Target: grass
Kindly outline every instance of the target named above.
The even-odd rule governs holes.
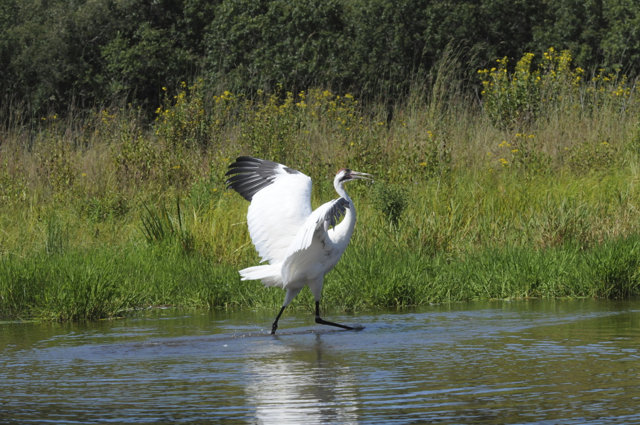
[[[468,255],[449,255],[440,253],[427,259],[419,253],[391,251],[354,244],[336,269],[327,278],[322,305],[328,308],[354,311],[378,307],[402,306],[469,300],[541,297],[628,297],[637,293],[640,286],[640,237],[636,236],[606,242],[588,251],[573,243],[533,252],[526,247],[511,247],[504,249],[489,249]],[[214,264],[199,256],[186,256],[177,247],[143,247],[124,249],[111,248],[84,252],[71,251],[63,255],[43,255],[27,258],[5,258],[0,263],[1,305],[4,316],[62,321],[118,317],[144,307],[170,305],[186,307],[219,308],[275,308],[282,302],[283,291],[265,288],[259,282],[241,282],[234,267],[223,264]],[[304,291],[294,302],[293,307],[313,311],[313,300],[309,291]]]
[[[628,297],[640,294],[640,107],[629,87],[623,109],[603,91],[595,104],[563,102],[531,110],[541,111],[521,122],[512,117],[500,126],[474,99],[455,76],[455,62],[441,64],[431,87],[419,87],[389,113],[388,103],[361,105],[353,98],[315,89],[302,94],[258,95],[251,100],[230,93],[210,94],[200,85],[179,88],[150,123],[141,111],[128,105],[100,109],[65,118],[54,115],[32,127],[5,127],[0,134],[0,316],[66,321],[118,317],[140,308],[162,305],[211,308],[276,308],[285,294],[256,282],[241,282],[236,270],[259,263],[246,228],[246,200],[224,189],[224,171],[236,155],[249,154],[279,161],[313,176],[313,206],[336,197],[331,183],[336,170],[345,166],[376,175],[376,183],[350,183],[347,188],[358,208],[358,222],[351,244],[337,268],[327,276],[322,307],[345,310],[470,300],[537,297]],[[313,310],[311,293],[303,291],[292,307]]]

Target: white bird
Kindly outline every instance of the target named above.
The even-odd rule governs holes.
[[[338,172],[334,180],[334,186],[340,197],[324,204],[312,212],[311,205],[312,181],[307,175],[278,163],[246,156],[242,156],[229,166],[227,187],[233,189],[250,202],[247,217],[249,232],[256,249],[265,264],[240,270],[241,280],[261,280],[264,285],[284,288],[286,292],[284,303],[273,324],[271,334],[275,334],[279,319],[286,307],[305,286],[309,287],[315,299],[316,313],[314,322],[352,330],[352,327],[323,320],[320,316],[319,306],[324,277],[337,263],[346,249],[352,235],[356,220],[356,214],[353,202],[344,189],[344,183],[358,179],[372,180],[370,174],[343,169]],[[337,224],[341,216],[345,216],[341,223]]]

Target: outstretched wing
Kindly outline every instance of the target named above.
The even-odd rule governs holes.
[[[335,226],[342,216],[346,214],[346,209],[349,208],[349,202],[343,198],[339,198],[326,203],[321,206],[310,215],[302,226],[286,253],[284,263],[282,269],[282,276],[285,284],[296,276],[298,270],[307,266],[315,266],[317,262],[321,262],[328,259],[324,256],[329,254],[326,250],[326,233],[330,227]],[[319,244],[310,249],[315,235],[320,235],[320,240],[325,240],[321,245]],[[321,238],[324,232],[325,238]]]
[[[239,158],[229,166],[230,170],[226,174],[229,178],[226,183],[228,187],[235,190],[247,200],[251,202],[248,212],[247,221],[251,239],[263,261],[267,261],[272,264],[283,260],[289,247],[293,241],[302,225],[312,212],[310,203],[312,183],[310,178],[304,174],[278,163],[251,157],[245,156]]]
[[[347,208],[349,208],[349,202],[343,198],[339,198],[326,203],[315,210],[307,219],[302,226],[289,248],[286,255],[288,257],[294,253],[300,251],[307,249],[311,244],[315,233],[320,230],[327,232],[330,227],[334,227],[345,213]]]

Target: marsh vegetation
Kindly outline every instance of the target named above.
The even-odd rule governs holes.
[[[446,54],[424,84],[414,84],[407,98],[361,102],[353,95],[316,88],[294,94],[281,88],[248,96],[214,89],[199,79],[163,90],[162,102],[150,121],[144,110],[126,103],[43,117],[28,127],[5,114],[0,147],[0,311],[3,316],[71,320],[113,317],[141,307],[165,305],[205,307],[275,307],[284,293],[256,282],[240,282],[236,270],[259,263],[245,226],[246,201],[224,188],[224,172],[237,155],[246,154],[276,160],[310,175],[314,180],[313,207],[336,196],[331,183],[336,170],[346,166],[376,175],[376,183],[349,187],[358,209],[358,222],[352,243],[334,272],[327,276],[323,301],[325,307],[346,310],[482,299],[534,297],[629,297],[640,291],[640,159],[640,117],[635,81],[614,73],[588,73],[572,65],[570,53],[549,50],[535,62],[525,54],[511,71],[505,58],[479,73],[483,90],[481,103],[460,72],[458,56]],[[304,290],[292,306],[312,309],[312,297]]]

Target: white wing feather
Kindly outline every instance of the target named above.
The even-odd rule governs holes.
[[[277,173],[272,184],[259,191],[254,195],[248,210],[247,221],[251,239],[262,260],[272,264],[283,260],[288,249],[303,224],[312,211],[310,201],[312,184],[310,178],[302,173],[290,174],[283,171]]]
[[[325,233],[329,227],[329,223],[326,218],[333,205],[337,200],[333,200],[324,204],[311,213],[306,220],[297,233],[297,234],[288,248],[285,257],[290,257],[293,253],[307,249],[311,245],[315,233],[321,228]]]
[[[336,225],[341,216],[345,214],[345,210],[349,204],[345,199],[339,198],[326,203],[321,206],[311,213],[298,232],[286,253],[282,268],[282,279],[285,284],[292,279],[300,268],[304,269],[310,272],[313,267],[322,267],[321,263],[330,259],[326,256],[332,251],[329,247],[334,243],[327,236],[329,228]],[[314,238],[317,240],[314,245]]]
[[[322,233],[326,235],[330,227],[336,225],[339,220],[345,213],[346,208],[350,205],[345,199],[339,198],[326,203],[321,206],[311,213],[299,230],[295,238],[290,245],[285,255],[285,262],[294,254],[298,252],[303,251],[309,248],[313,242],[313,237]],[[320,234],[320,239],[327,240],[321,236]]]

